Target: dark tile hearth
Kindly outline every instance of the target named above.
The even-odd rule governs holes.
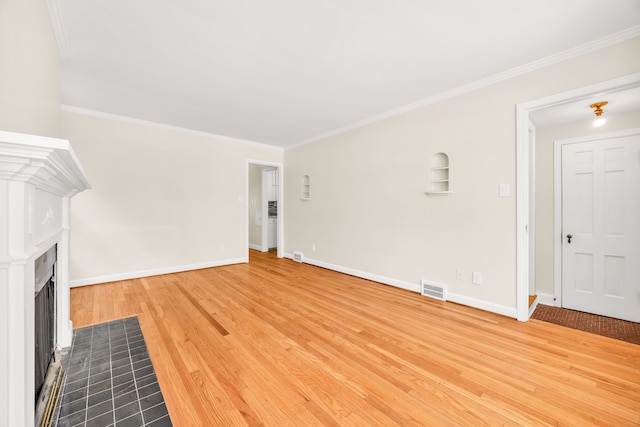
[[[633,322],[567,309],[539,304],[536,308],[531,318],[540,320],[612,338],[636,344],[640,344],[640,323]]]
[[[63,363],[67,369],[67,375],[63,389],[55,425],[62,427],[163,427],[172,425],[146,346],[137,317],[132,317],[75,330],[72,345]]]

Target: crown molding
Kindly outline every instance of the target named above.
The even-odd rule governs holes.
[[[151,127],[158,129],[173,131],[198,136],[217,139],[226,142],[246,145],[278,151],[284,151],[283,147],[247,140],[190,129],[155,122],[147,121],[109,113],[62,104],[61,109],[62,111],[111,120],[127,123]]]
[[[50,16],[52,27],[59,51],[59,56],[61,61],[66,61],[70,59],[68,46],[58,0],[47,0],[47,4]]]
[[[559,53],[505,71],[436,95],[371,117],[316,136],[286,147],[285,150],[289,150],[334,136],[398,115],[460,95],[525,74],[604,48],[640,36],[640,25],[625,30],[597,40],[577,46]]]

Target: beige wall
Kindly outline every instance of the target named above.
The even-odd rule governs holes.
[[[60,88],[59,57],[45,0],[1,0],[0,5],[0,130],[55,137],[59,137]]]
[[[422,278],[446,284],[457,299],[515,310],[516,284],[516,175],[515,110],[516,104],[640,71],[640,37],[459,96],[285,152],[286,183],[285,196],[286,252],[303,251],[306,257],[336,266],[389,278],[417,286]],[[423,193],[429,188],[429,160],[437,151],[449,155],[452,196],[427,196]],[[300,201],[300,181],[303,174],[309,174],[312,185],[312,201]],[[511,197],[498,197],[498,186],[503,183],[511,186]],[[483,273],[483,285],[471,285],[472,271]],[[464,270],[464,280],[456,280],[456,268]],[[310,250],[315,243],[317,252]]]
[[[283,151],[260,145],[244,144],[171,130],[69,112],[62,112],[62,130],[64,137],[70,139],[92,185],[92,190],[77,195],[72,201],[71,278],[74,285],[126,275],[138,275],[165,269],[177,269],[202,264],[221,263],[246,257],[247,236],[246,159],[252,159],[282,163]]]
[[[606,125],[602,127],[593,127],[592,120],[546,128],[536,128],[536,213],[535,236],[536,242],[535,261],[536,293],[554,294],[553,278],[554,268],[554,175],[554,141],[558,140],[574,138],[634,128],[640,128],[640,111],[623,114],[608,116]]]
[[[0,0],[0,130],[54,137],[59,137],[60,87],[58,53],[45,0]],[[33,419],[33,371],[29,372],[27,366],[33,366],[33,338],[30,334],[22,335],[23,331],[33,327],[33,317],[28,316],[27,302],[23,307],[14,307],[14,311],[3,309],[0,315],[0,339],[3,343],[3,348],[0,352],[0,425],[24,425]],[[1,254],[11,249],[8,245],[9,230],[5,226],[8,222],[6,217],[0,219],[3,229],[0,233],[0,257],[4,263],[8,260]],[[16,301],[16,289],[11,290],[9,286],[0,286],[0,297],[2,301]],[[3,180],[0,184],[0,196],[4,208],[9,198],[9,184]],[[10,269],[3,269],[1,283],[15,283],[14,279],[10,280],[6,273]],[[13,273],[15,279],[21,269],[16,269]],[[23,323],[20,319],[21,315],[25,316]],[[21,405],[29,401],[32,405]]]

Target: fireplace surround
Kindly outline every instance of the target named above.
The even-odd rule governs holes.
[[[70,198],[79,192],[91,188],[68,140],[10,132],[0,131],[0,364],[0,426],[34,426],[35,364],[35,261],[52,248],[56,251],[55,284],[55,348],[70,347],[73,330],[69,314],[69,266]]]

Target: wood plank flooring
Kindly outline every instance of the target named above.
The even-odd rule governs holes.
[[[76,328],[137,314],[174,426],[346,426],[507,425],[640,426],[640,346],[535,320],[526,323],[448,302],[440,302],[406,291],[253,251],[249,263],[71,289],[71,317]]]

